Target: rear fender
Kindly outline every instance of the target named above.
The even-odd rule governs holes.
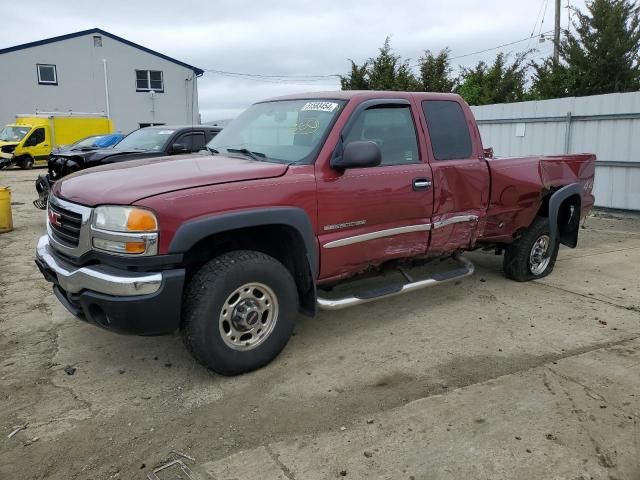
[[[551,246],[558,238],[562,244],[574,249],[577,245],[577,241],[578,237],[582,187],[579,183],[574,183],[565,186],[554,192],[549,199],[548,210],[548,214],[550,229],[550,234]],[[562,215],[561,208],[564,202],[572,196],[577,196],[577,213],[577,222],[568,228],[561,230],[559,224]],[[575,222],[575,218],[570,221]]]

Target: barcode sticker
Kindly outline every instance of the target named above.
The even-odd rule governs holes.
[[[316,111],[333,112],[340,104],[333,102],[307,102],[301,109],[301,111]]]

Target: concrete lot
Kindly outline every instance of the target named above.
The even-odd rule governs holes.
[[[332,478],[431,479],[640,479],[640,219],[588,218],[577,250],[562,249],[554,274],[542,281],[518,285],[501,275],[501,258],[481,252],[468,255],[477,265],[477,274],[460,282],[311,319],[300,318],[296,333],[282,355],[266,368],[241,377],[225,378],[206,371],[189,357],[178,336],[143,338],[114,335],[74,320],[58,302],[32,262],[35,243],[44,228],[44,214],[31,206],[37,171],[0,171],[0,183],[13,189],[15,231],[0,236],[0,479],[137,479],[171,459],[182,459],[194,479],[328,479]],[[160,479],[190,478],[175,465],[157,474]],[[7,439],[16,426],[27,424],[26,429]],[[64,373],[67,366],[76,367],[75,375]],[[182,452],[195,460],[177,456],[171,450]]]

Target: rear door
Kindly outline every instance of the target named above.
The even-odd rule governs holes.
[[[429,255],[439,255],[474,245],[487,208],[489,199],[489,173],[475,121],[469,108],[464,104],[454,100],[427,99],[421,102],[421,113],[423,117],[433,179],[433,193],[434,197],[431,240],[429,251]]]
[[[425,253],[428,245],[430,219],[432,207],[432,193],[430,189],[430,169],[418,146],[417,123],[410,102],[404,99],[366,100],[355,109],[342,132],[344,147],[351,141],[364,140],[377,142],[382,152],[382,164],[377,167],[347,169],[343,172],[336,171],[327,164],[316,164],[319,239],[321,250],[321,279],[336,278],[394,258],[409,257]]]

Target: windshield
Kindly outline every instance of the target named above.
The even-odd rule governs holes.
[[[31,127],[13,126],[6,126],[0,133],[0,141],[5,141],[18,142],[23,139],[26,134],[31,130]]]
[[[117,149],[135,150],[156,151],[162,150],[175,130],[171,129],[147,128],[143,128],[133,132],[127,136],[117,144]]]
[[[266,102],[253,105],[234,120],[206,145],[212,151],[234,155],[239,154],[256,159],[285,163],[308,163],[312,162],[326,135],[330,126],[344,105],[344,100],[299,100]]]

